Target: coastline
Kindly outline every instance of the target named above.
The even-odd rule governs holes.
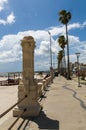
[[[18,89],[18,85],[12,85],[10,86],[0,86],[0,100],[1,98],[0,103],[0,114],[1,114],[9,108],[14,104],[17,102],[17,95]],[[0,122],[0,126],[5,120],[7,120],[10,115],[12,115],[12,109],[8,114],[3,117]],[[0,76],[0,81],[2,78]],[[2,79],[4,80],[6,79],[4,78]]]

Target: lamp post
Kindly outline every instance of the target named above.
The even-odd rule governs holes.
[[[52,56],[51,43],[51,34],[48,30],[48,33],[50,37],[50,71],[52,68]]]
[[[55,71],[55,52],[53,52],[53,68]]]
[[[75,53],[77,57],[78,70],[78,87],[81,87],[80,82],[79,69],[79,59],[80,53],[78,52],[76,53]]]
[[[48,33],[50,37],[50,69],[51,79],[52,81],[50,82],[53,82],[53,74],[52,61],[52,56],[51,43],[51,34],[48,30]]]

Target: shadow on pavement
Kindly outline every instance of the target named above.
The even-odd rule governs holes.
[[[21,130],[21,128],[23,124],[25,121],[26,120],[27,121],[25,125],[22,130],[26,130],[28,126],[30,128],[29,122],[30,120],[37,124],[39,129],[40,130],[59,130],[59,121],[51,119],[45,115],[45,113],[43,111],[39,113],[41,114],[37,117],[24,118],[22,122],[18,128],[17,130]]]
[[[63,86],[63,88],[73,92],[73,97],[80,102],[80,106],[84,109],[86,110],[86,106],[83,100],[78,97],[77,96],[77,92],[76,91],[72,89],[67,87],[68,86]]]
[[[34,122],[38,124],[40,130],[44,129],[45,130],[59,130],[59,121],[50,119],[50,118],[46,116],[44,112],[42,111],[39,116],[35,119],[34,118]]]

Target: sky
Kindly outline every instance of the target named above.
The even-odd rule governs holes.
[[[68,28],[69,46],[70,62],[74,62],[73,63],[77,61],[77,58],[75,54],[76,52],[80,52],[80,57],[79,59],[80,63],[84,63],[86,64],[86,16],[86,0],[34,0],[0,0],[0,72],[9,72],[22,71],[22,55],[21,40],[22,40],[24,36],[33,36],[36,43],[35,53],[34,58],[34,69],[35,71],[40,70],[46,70],[50,68],[50,35],[48,34],[48,30],[51,34],[51,41],[53,67],[57,67],[57,55],[59,50],[61,50],[61,49],[58,44],[58,38],[61,34],[65,36],[65,27],[64,25],[60,23],[58,14],[60,10],[64,10],[64,9],[72,13],[72,18],[68,24]],[[66,46],[65,49],[65,53],[67,53],[66,50]]]

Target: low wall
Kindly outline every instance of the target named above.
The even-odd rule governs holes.
[[[48,77],[44,79],[40,81],[42,82],[38,82],[37,85],[37,90],[38,96],[39,98],[42,94],[43,96],[44,91],[46,90],[48,86],[51,82],[51,76]]]

